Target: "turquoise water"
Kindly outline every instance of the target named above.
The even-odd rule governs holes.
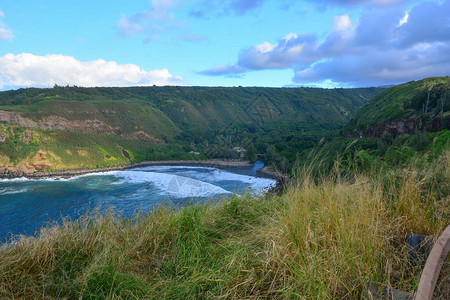
[[[205,167],[171,166],[155,166],[119,171],[89,174],[68,179],[52,179],[30,180],[26,179],[0,180],[0,242],[5,242],[14,234],[36,235],[41,227],[52,222],[59,222],[64,217],[75,219],[89,211],[97,208],[102,212],[111,207],[124,216],[130,216],[140,210],[148,211],[165,201],[175,206],[180,206],[199,201],[213,201],[218,198],[248,190],[254,193],[261,193],[274,185],[275,181],[271,179],[254,177],[256,169],[261,167],[261,163],[257,163],[253,169],[237,168],[224,170]]]

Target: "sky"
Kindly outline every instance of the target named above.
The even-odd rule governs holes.
[[[163,85],[208,86],[330,87],[358,87],[391,85],[433,76],[450,76],[450,0],[208,0],[79,0],[75,1],[53,0],[0,0],[0,91],[28,87],[51,87],[55,85],[100,86],[140,86]]]

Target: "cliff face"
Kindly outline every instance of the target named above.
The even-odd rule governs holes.
[[[436,132],[440,131],[444,129],[449,129],[448,125],[450,121],[450,115],[443,118],[437,117],[429,121],[424,122],[417,118],[413,118],[402,120],[394,120],[374,125],[365,131],[360,130],[351,132],[346,134],[346,137],[373,137],[377,138],[385,134],[395,137],[399,136],[403,134],[413,134],[420,130],[424,130],[428,132]]]
[[[23,127],[31,127],[44,129],[65,130],[74,132],[95,133],[99,133],[112,135],[117,134],[112,127],[99,120],[80,120],[70,121],[62,117],[58,116],[50,116],[43,119],[39,121],[35,121],[25,118],[14,112],[2,111],[0,109],[0,122],[7,122],[11,123],[16,124]]]

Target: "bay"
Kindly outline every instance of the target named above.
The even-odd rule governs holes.
[[[64,217],[73,220],[97,208],[102,214],[110,207],[124,217],[131,216],[139,211],[149,211],[164,202],[179,207],[197,202],[214,201],[228,197],[234,193],[241,193],[245,191],[260,194],[276,184],[275,180],[264,178],[256,177],[256,170],[264,165],[258,161],[252,169],[247,168],[220,169],[205,167],[179,166],[152,166],[126,170],[101,173],[93,173],[67,179],[52,178],[48,179],[32,180],[21,178],[9,180],[0,180],[0,243],[8,241],[14,235],[37,235],[41,227],[51,223],[59,223]]]

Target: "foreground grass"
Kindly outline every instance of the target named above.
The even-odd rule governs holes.
[[[25,237],[0,247],[0,298],[107,298],[114,299],[137,298],[162,299],[235,298],[318,298],[322,299],[359,298],[366,280],[382,282],[406,291],[415,291],[421,271],[408,262],[405,241],[406,233],[413,232],[438,236],[449,222],[449,171],[450,153],[446,153],[432,164],[417,163],[407,168],[379,172],[375,175],[357,174],[344,179],[338,169],[331,175],[312,179],[307,169],[301,169],[282,195],[270,195],[260,198],[249,196],[233,197],[218,204],[196,205],[177,210],[167,206],[158,207],[152,214],[141,213],[129,220],[115,216],[113,212],[103,215],[91,214],[76,222],[65,222],[60,226],[46,228],[41,231],[39,238]]]

